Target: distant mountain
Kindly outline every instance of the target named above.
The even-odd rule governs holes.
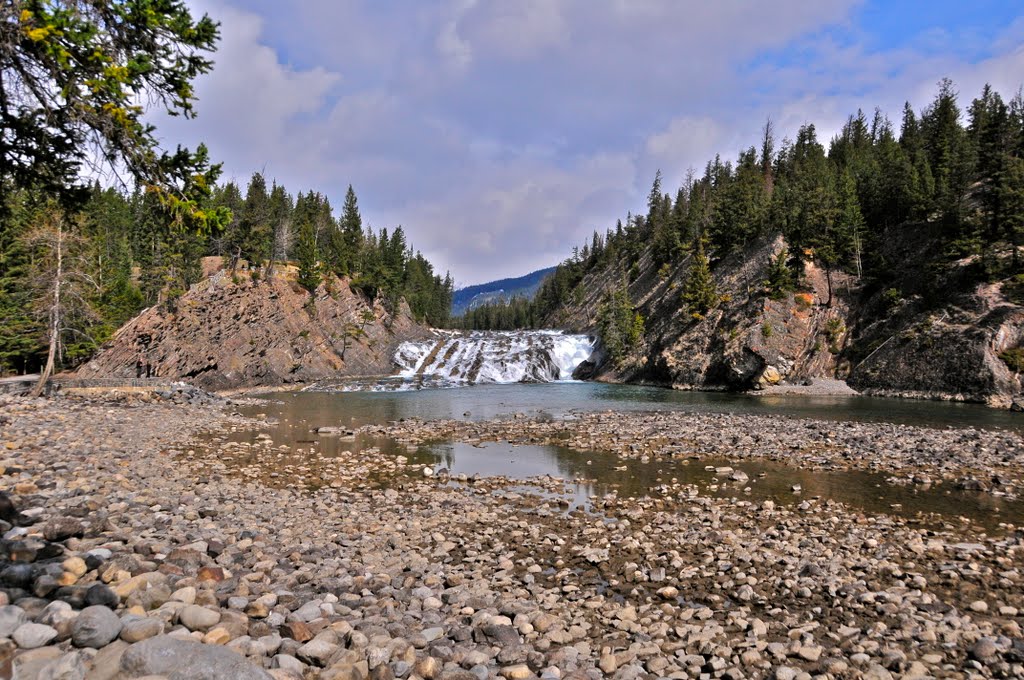
[[[556,267],[550,267],[533,272],[517,278],[510,278],[466,287],[455,291],[453,295],[452,308],[452,315],[457,316],[461,315],[466,311],[487,303],[503,300],[507,301],[516,296],[532,298],[537,291],[544,278],[554,271]]]

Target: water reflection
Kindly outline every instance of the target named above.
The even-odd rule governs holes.
[[[232,433],[231,440],[255,443],[259,435],[270,436],[275,445],[288,445],[296,457],[306,455],[295,449],[307,449],[331,458],[343,451],[376,447],[384,455],[405,455],[415,461],[447,467],[454,475],[501,476],[523,480],[550,475],[567,480],[564,489],[574,505],[586,505],[588,497],[616,493],[620,496],[657,495],[659,485],[696,484],[703,493],[789,503],[816,496],[833,499],[868,512],[914,517],[933,513],[955,522],[964,516],[982,528],[994,529],[1002,522],[1024,525],[1024,504],[987,495],[953,491],[944,486],[928,489],[890,485],[884,474],[855,471],[812,472],[771,462],[730,463],[721,459],[626,461],[609,454],[581,452],[558,446],[513,446],[507,443],[468,444],[454,443],[431,445],[412,450],[385,438],[318,437],[315,429],[326,426],[352,428],[409,418],[491,419],[521,412],[533,417],[570,418],[577,412],[613,409],[619,411],[672,409],[690,412],[726,412],[960,427],[967,426],[1024,429],[1020,416],[973,405],[881,399],[862,397],[753,396],[687,392],[641,387],[578,383],[570,384],[500,385],[400,393],[289,393],[269,395],[263,403],[241,409],[247,416],[264,415],[273,425],[260,431]],[[730,466],[747,474],[748,481],[735,482],[704,468]],[[791,493],[793,485],[802,486],[802,494]]]
[[[379,423],[405,418],[442,419],[452,418],[489,419],[521,412],[533,416],[543,412],[560,419],[575,412],[663,410],[785,416],[844,421],[884,422],[911,425],[998,428],[1024,431],[1024,415],[973,404],[890,399],[858,396],[755,395],[678,391],[652,387],[613,385],[594,383],[551,383],[547,384],[483,385],[452,389],[403,392],[315,392],[278,393],[267,397],[280,402],[287,416],[315,421],[321,425],[359,425]]]
[[[513,445],[506,442],[488,442],[479,444],[447,443],[424,446],[414,453],[413,460],[445,467],[454,475],[500,476],[523,480],[549,475],[566,479],[565,489],[574,507],[587,507],[589,498],[614,493],[621,497],[647,496],[663,484],[694,484],[702,493],[723,497],[738,497],[757,502],[770,499],[785,504],[798,503],[805,499],[817,497],[834,500],[869,513],[917,517],[935,515],[957,522],[964,518],[992,530],[1002,523],[1024,524],[1024,502],[1001,499],[988,494],[961,492],[942,487],[924,488],[889,484],[885,474],[857,471],[809,471],[772,462],[735,462],[714,458],[654,461],[624,460],[608,454],[581,452],[559,446]],[[746,474],[747,481],[731,481],[729,472],[716,473],[716,469],[728,467]],[[793,493],[793,486],[801,486],[801,493]]]

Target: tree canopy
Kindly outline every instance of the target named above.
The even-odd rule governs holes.
[[[206,226],[211,216],[199,210],[191,193],[210,184],[204,151],[198,157],[180,148],[170,153],[160,150],[153,126],[144,121],[145,102],[161,107],[171,115],[195,116],[193,80],[213,67],[208,55],[215,49],[219,26],[207,15],[195,20],[182,0],[7,0],[0,8],[0,206],[7,206],[6,194],[18,187],[38,189],[65,202],[81,201],[89,185],[84,176],[104,171],[122,173],[155,191],[178,218]]]

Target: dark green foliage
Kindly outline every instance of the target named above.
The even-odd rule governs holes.
[[[310,293],[314,293],[322,281],[313,222],[309,214],[300,214],[296,217],[298,224],[298,233],[295,251],[295,255],[299,270],[297,280],[300,285],[307,289]],[[303,206],[304,202],[301,193],[296,205]],[[298,207],[296,213],[301,212]]]
[[[513,330],[537,327],[539,321],[535,316],[535,306],[529,299],[522,297],[514,297],[510,300],[484,304],[466,311],[463,315],[452,320],[452,325],[457,328],[461,328],[469,330]]]
[[[1024,348],[1015,348],[1003,351],[999,356],[1002,360],[1010,369],[1016,373],[1024,372]]]
[[[616,289],[607,292],[598,311],[597,323],[599,332],[604,348],[612,362],[617,365],[622,363],[630,351],[638,347],[644,333],[643,320],[638,312],[634,312],[626,284],[624,280]]]
[[[329,239],[330,263],[333,270],[340,276],[351,276],[359,269],[360,255],[363,246],[364,236],[361,215],[359,211],[357,199],[353,188],[349,184],[344,202],[341,216],[337,229],[333,231]],[[365,272],[368,263],[364,260],[362,264]]]
[[[899,307],[903,299],[899,289],[895,288],[888,288],[882,294],[882,301],[885,306],[887,312],[891,313]]]
[[[218,215],[205,212],[189,192],[206,161],[204,150],[194,156],[181,149],[171,154],[160,152],[154,127],[144,121],[145,109],[139,102],[150,102],[174,115],[193,116],[193,81],[213,66],[208,56],[218,40],[218,25],[206,16],[195,21],[185,3],[153,0],[79,2],[68,0],[16,0],[4,2],[0,11],[0,70],[3,74],[0,101],[0,211],[10,207],[9,193],[28,187],[77,207],[89,188],[81,183],[84,168],[101,161],[121,167],[156,194],[177,221],[203,228],[216,227]]]
[[[682,292],[682,301],[693,318],[698,320],[703,319],[708,312],[718,304],[718,297],[716,285],[710,270],[710,264],[701,239],[695,239],[692,258]]]
[[[769,296],[776,300],[781,300],[790,292],[794,290],[796,285],[795,274],[788,264],[789,252],[784,247],[772,260],[767,271],[767,278],[764,284]]]
[[[759,149],[744,149],[734,164],[717,157],[707,163],[702,176],[688,175],[671,201],[662,192],[663,177],[658,173],[648,197],[646,216],[629,216],[604,234],[595,232],[592,244],[561,264],[538,291],[531,316],[537,324],[556,323],[560,305],[571,302],[586,274],[614,266],[624,272],[637,272],[641,255],[649,245],[656,271],[702,249],[705,257],[721,258],[768,234],[781,233],[789,246],[789,260],[772,262],[766,285],[768,295],[781,296],[797,287],[806,262],[812,261],[823,269],[830,285],[839,272],[884,289],[893,280],[895,267],[938,271],[949,266],[952,258],[980,256],[979,273],[992,282],[1021,272],[1019,248],[1024,246],[1024,98],[1019,93],[1008,104],[988,86],[970,106],[965,127],[957,92],[948,80],[941,81],[935,99],[919,115],[908,105],[903,109],[898,138],[891,123],[881,111],[854,113],[827,147],[818,140],[814,125],[804,125],[794,138],[776,146],[771,121],[765,127]],[[887,241],[903,230],[932,228],[940,234],[947,259],[892,263],[882,257]],[[700,265],[691,269],[685,303],[701,316],[716,303],[709,273]]]

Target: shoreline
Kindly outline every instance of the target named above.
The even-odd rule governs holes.
[[[704,496],[692,488],[676,488],[641,498],[599,498],[600,517],[577,511],[565,513],[557,501],[508,488],[498,480],[453,486],[421,475],[417,466],[369,449],[327,458],[299,443],[276,442],[255,434],[249,441],[229,442],[230,430],[260,432],[260,424],[223,407],[60,398],[52,400],[1,399],[0,440],[6,458],[0,483],[25,518],[16,542],[36,547],[32,565],[56,565],[16,588],[6,570],[4,594],[45,593],[18,599],[23,643],[31,633],[55,636],[32,650],[0,637],[0,656],[22,670],[67,664],[93,679],[142,656],[150,663],[131,667],[162,676],[154,648],[176,645],[176,663],[210,669],[232,663],[253,678],[527,678],[768,677],[808,680],[815,674],[871,678],[1011,674],[1024,657],[1019,646],[1024,577],[1015,565],[1024,551],[1021,535],[987,536],[968,527],[927,530],[899,517],[865,514],[831,501],[809,498],[792,507]],[[62,597],[73,602],[95,588],[107,612],[45,603]],[[114,636],[91,648],[86,623],[100,617]],[[582,433],[611,415],[570,422]],[[0,623],[19,619],[14,608],[3,608]],[[512,420],[513,426],[536,428],[543,423]],[[960,441],[960,456],[977,450]]]

